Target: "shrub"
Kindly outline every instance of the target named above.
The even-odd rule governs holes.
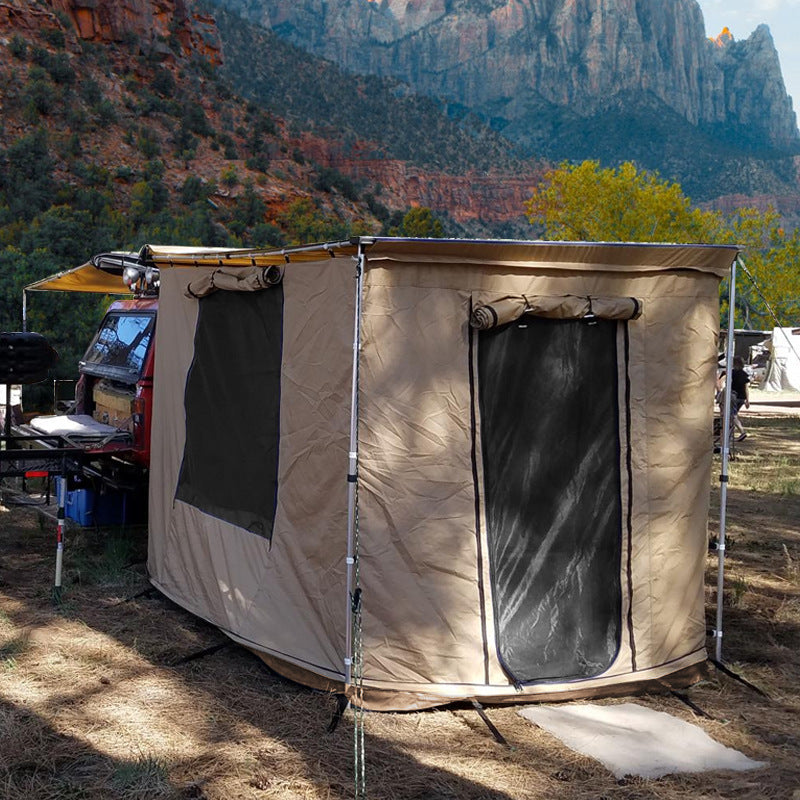
[[[136,138],[136,145],[144,157],[148,159],[152,159],[160,154],[161,150],[157,135],[150,129],[145,127],[141,127]]]
[[[114,174],[115,179],[120,180],[126,183],[129,183],[133,177],[133,173],[132,168],[126,165],[117,167]]]
[[[42,29],[41,34],[45,41],[52,46],[60,50],[63,50],[65,46],[65,39],[64,32],[58,28],[54,29]]]
[[[9,41],[8,46],[9,50],[13,56],[19,60],[26,60],[28,53],[28,45],[24,38],[17,34],[14,34]]]
[[[102,90],[97,82],[91,78],[85,78],[80,82],[79,93],[85,102],[92,106],[97,105],[103,98]]]
[[[69,61],[67,54],[62,52],[49,56],[44,66],[55,83],[65,85],[72,84],[75,80],[75,73]]]
[[[231,164],[223,169],[220,176],[222,183],[230,188],[232,188],[239,183],[239,177],[238,172],[235,166]]]
[[[199,176],[191,175],[184,182],[181,189],[181,202],[188,206],[207,198],[209,193],[209,187]]]
[[[151,82],[151,88],[158,94],[164,97],[172,96],[175,91],[175,82],[173,76],[168,70],[159,67],[155,69],[153,78]]]
[[[247,158],[245,162],[246,167],[254,171],[258,171],[264,173],[268,171],[270,162],[269,157],[265,154],[258,154],[258,155]]]
[[[218,136],[218,140],[224,149],[225,159],[232,160],[238,159],[238,154],[234,140],[227,133],[223,133]]]
[[[184,103],[182,110],[182,126],[189,132],[202,136],[212,135],[213,131],[206,117],[204,110],[199,104],[193,103]]]
[[[113,105],[110,101],[104,99],[92,107],[92,111],[97,117],[101,125],[109,125],[116,121],[117,117],[116,111]]]
[[[35,78],[33,80],[29,80],[25,88],[25,94],[29,116],[34,122],[38,115],[46,116],[50,114],[55,104],[57,96],[55,89],[47,79]]]

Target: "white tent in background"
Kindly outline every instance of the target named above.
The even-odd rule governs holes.
[[[769,392],[790,391],[800,391],[800,329],[786,328],[774,328],[770,345],[771,353],[764,386],[764,390]]]

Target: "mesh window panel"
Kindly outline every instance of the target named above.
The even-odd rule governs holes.
[[[621,506],[616,321],[601,320],[594,323],[526,317],[521,321],[478,334],[478,376],[488,542],[499,654],[508,672],[520,682],[587,678],[605,671],[619,649],[621,630]]]
[[[176,497],[210,515],[262,536],[271,537],[275,514],[277,489],[283,294],[281,286],[258,292],[246,293],[219,291],[201,300],[194,345],[195,353],[185,390],[186,442]]]

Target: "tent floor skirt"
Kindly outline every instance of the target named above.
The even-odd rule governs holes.
[[[626,675],[627,680],[619,681],[619,675],[601,684],[595,681],[560,684],[550,692],[544,685],[528,686],[518,693],[509,685],[507,693],[499,686],[476,686],[474,694],[445,695],[432,692],[382,689],[364,686],[357,697],[355,686],[345,687],[343,682],[330,679],[296,665],[249,647],[261,659],[276,673],[299,684],[332,694],[346,694],[351,703],[372,711],[413,711],[477,700],[487,705],[504,705],[627,696],[649,693],[661,693],[690,686],[706,677],[708,670],[705,652],[698,653],[696,662],[673,671],[666,667],[644,671],[639,678]]]

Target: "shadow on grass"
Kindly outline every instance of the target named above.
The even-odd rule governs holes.
[[[0,698],[0,792],[4,800],[37,800],[41,798],[58,798],[62,800],[129,800],[188,797],[176,789],[168,779],[166,765],[148,757],[129,760],[114,758],[102,753],[79,738],[58,732],[41,716],[20,704]]]
[[[52,531],[28,525],[24,530],[5,525],[0,533],[0,604],[9,638],[3,646],[11,673],[18,671],[14,702],[3,702],[4,725],[0,729],[0,796],[13,800],[48,798],[100,798],[134,800],[141,798],[313,797],[344,798],[353,797],[353,721],[348,711],[335,733],[326,733],[335,705],[333,697],[292,683],[269,671],[259,658],[233,644],[212,655],[176,666],[177,660],[227,639],[217,630],[155,593],[124,601],[149,585],[138,558],[143,553],[144,533],[128,531],[129,542],[120,541],[120,532],[71,531],[66,537],[63,606],[51,604],[49,582],[54,553]],[[424,800],[447,798],[510,800],[514,795],[492,785],[507,755],[483,727],[455,726],[458,740],[452,740],[452,717],[437,712],[417,715],[419,732],[411,754],[395,736],[399,725],[408,725],[408,716],[369,715],[365,747],[369,798]],[[471,780],[448,769],[453,754],[487,763],[487,778]],[[114,759],[87,743],[112,736]],[[466,734],[476,742],[465,751],[457,746]],[[29,690],[31,701],[22,706],[17,698]]]

